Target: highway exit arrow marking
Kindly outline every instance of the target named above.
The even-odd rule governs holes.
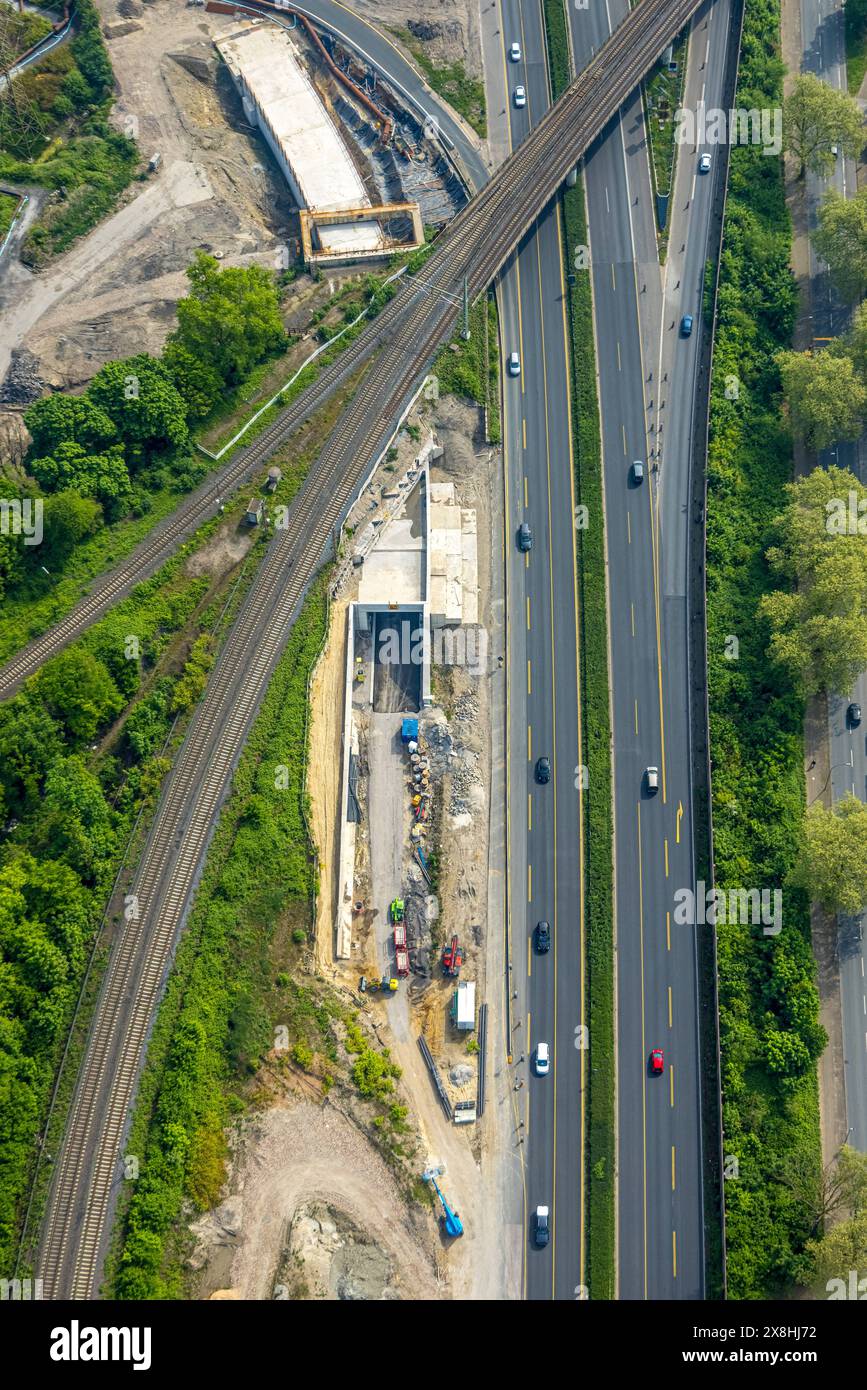
[[[681,819],[683,815],[683,809],[682,802],[679,802],[677,810],[676,825],[676,843],[680,844],[680,829]]]

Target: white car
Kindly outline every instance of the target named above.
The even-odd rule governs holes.
[[[515,107],[518,108],[522,108],[526,106],[526,93],[523,85],[518,85],[514,90],[513,98]]]
[[[706,152],[700,156],[699,165],[699,172],[706,173],[710,171],[711,165],[711,157],[710,153]]]
[[[542,1076],[548,1074],[550,1067],[549,1043],[545,1042],[539,1042],[536,1047],[535,1058],[535,1070],[537,1075]]]
[[[640,460],[634,460],[631,466],[631,473],[632,479],[635,484],[640,484],[644,478],[644,463]]]
[[[510,354],[508,360],[508,371],[511,376],[516,377],[520,375],[521,371],[521,365],[519,353],[514,349]]]
[[[658,790],[659,780],[658,768],[650,765],[646,770],[645,776],[647,789],[649,793],[654,793]]]
[[[512,62],[519,62],[522,56],[520,43],[514,41],[510,46],[509,53],[509,57]]]

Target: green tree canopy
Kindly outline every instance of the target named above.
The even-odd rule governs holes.
[[[831,147],[836,144],[841,154],[854,158],[859,153],[863,137],[862,114],[855,100],[846,93],[830,86],[812,73],[805,73],[795,77],[790,94],[783,101],[783,124],[785,149],[798,160],[800,177],[808,168],[815,173],[829,172],[836,161]]]
[[[855,439],[860,435],[867,410],[867,388],[856,371],[854,363],[849,357],[823,350],[815,353],[784,351],[778,354],[783,391],[787,401],[793,428],[811,448],[822,449],[837,441]]]
[[[156,451],[182,448],[188,441],[185,404],[175,386],[167,369],[156,359],[143,352],[130,358],[107,363],[97,372],[88,389],[89,396],[112,421],[119,436],[132,452],[142,451],[148,454]]]
[[[861,188],[851,198],[842,196],[835,188],[829,191],[819,211],[818,224],[812,239],[817,254],[827,263],[834,282],[843,296],[850,301],[860,299],[867,288],[867,188]]]
[[[74,491],[65,490],[46,499],[44,509],[44,537],[42,545],[32,549],[33,562],[44,564],[50,571],[62,568],[73,549],[79,542],[99,529],[103,520],[101,506],[93,499],[80,497]]]
[[[116,716],[122,707],[122,698],[105,665],[85,649],[72,647],[55,657],[27,682],[26,688],[34,693],[51,715],[67,730],[72,742],[81,743],[91,740],[99,729]]]
[[[770,653],[810,694],[823,689],[844,689],[867,664],[867,491],[850,471],[834,467],[816,470],[786,487],[788,502],[785,511],[774,520],[778,543],[768,551],[768,562],[787,583],[787,588],[763,595],[759,608],[771,626]]]
[[[201,419],[208,415],[222,393],[223,381],[218,371],[206,361],[202,361],[180,342],[170,340],[165,347],[162,360],[186,406],[188,416],[193,419]]]
[[[80,757],[70,756],[54,764],[46,776],[42,817],[33,840],[42,853],[66,863],[86,882],[95,881],[112,855],[115,845],[114,814],[106,803],[98,779],[88,771]]]
[[[116,440],[116,431],[111,419],[86,394],[79,396],[56,393],[40,399],[30,406],[24,416],[25,423],[33,438],[31,453],[40,458],[51,455],[59,444],[74,443],[87,451],[98,452]]]
[[[39,703],[20,694],[0,706],[0,816],[4,813],[18,818],[37,809],[45,776],[49,768],[63,753],[62,731],[59,725]]]
[[[75,442],[59,443],[50,456],[34,459],[29,466],[29,470],[45,492],[49,494],[64,490],[72,490],[83,496],[97,499],[103,504],[108,515],[116,517],[122,515],[128,507],[132,496],[132,489],[122,445],[116,444],[100,455],[91,453]]]
[[[803,888],[827,910],[852,915],[860,913],[867,904],[867,807],[850,793],[828,809],[818,802],[808,809],[804,823],[804,844],[802,854],[792,875],[792,883]]]
[[[211,366],[225,383],[234,384],[244,378],[258,362],[279,349],[286,339],[280,315],[275,275],[258,266],[221,268],[214,258],[199,252],[187,272],[192,292],[177,305],[178,329],[173,339],[197,361]]]

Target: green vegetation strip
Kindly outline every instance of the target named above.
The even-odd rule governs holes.
[[[592,285],[589,270],[579,270],[567,293],[572,357],[572,416],[576,503],[587,508],[588,524],[575,530],[580,602],[579,621],[583,754],[588,774],[588,789],[584,794],[585,830],[585,938],[590,1059],[586,1072],[589,1118],[584,1142],[588,1185],[586,1282],[592,1299],[613,1299],[615,1295],[615,1106],[616,1074],[614,1044],[613,939],[613,823],[612,816],[607,616],[602,463],[593,325]],[[569,83],[570,72],[566,17],[563,0],[544,0],[552,91],[556,98]],[[580,183],[564,192],[561,203],[567,265],[575,263],[576,249],[587,245],[587,226],[583,187]]]
[[[797,858],[804,801],[803,706],[783,672],[768,661],[768,626],[756,617],[760,598],[776,587],[765,558],[775,516],[782,510],[792,469],[791,442],[781,420],[779,374],[774,354],[790,341],[796,314],[796,290],[790,269],[791,226],[785,203],[782,161],[751,145],[733,147],[719,292],[711,408],[707,520],[708,664],[716,882],[720,889],[785,886]],[[723,1107],[729,1298],[771,1298],[798,1278],[812,1220],[783,1175],[790,1164],[817,1173],[821,1166],[815,1058],[822,1045],[807,896],[787,886],[784,896],[784,927],[778,936],[764,936],[761,927],[719,924],[718,945]],[[779,50],[779,0],[747,0],[736,105],[749,108],[776,107],[781,103],[783,70]]]
[[[847,0],[845,7],[845,38],[848,90],[850,94],[857,97],[867,69],[867,0]]]
[[[224,1178],[226,1151],[223,1130],[242,1101],[226,1089],[231,1078],[248,1078],[274,1042],[272,1018],[289,1026],[292,1044],[312,1049],[317,1033],[328,1034],[328,1025],[310,991],[293,983],[287,974],[272,975],[270,953],[276,933],[290,941],[296,930],[305,941],[314,884],[313,862],[305,828],[304,780],[307,680],[324,642],[328,613],[326,579],[319,578],[294,627],[244,751],[208,857],[207,865],[154,1028],[127,1151],[141,1157],[141,1175],[130,1187],[121,1248],[115,1263],[112,1292],[122,1298],[181,1297],[184,1291],[175,1228],[186,1198],[202,1210],[217,1203]]]
[[[494,298],[485,296],[471,306],[469,318],[470,338],[466,342],[458,331],[451,342],[439,354],[433,366],[439,393],[449,393],[471,399],[487,411],[488,441],[499,444],[501,437],[497,310]]]
[[[114,92],[114,75],[101,36],[98,14],[91,0],[76,0],[76,34],[71,41],[50,50],[15,80],[16,102],[0,102],[0,177],[16,183],[41,185],[57,197],[48,202],[25,236],[20,257],[28,264],[39,267],[93,227],[115,207],[119,196],[133,178],[139,159],[136,145],[107,123]],[[16,16],[16,21],[49,28],[40,17]]]
[[[463,63],[458,61],[440,66],[427,54],[419,40],[407,28],[395,28],[391,30],[409,50],[418,64],[433,91],[443,98],[463,118],[482,139],[486,138],[487,130],[485,91],[483,81],[469,76]]]

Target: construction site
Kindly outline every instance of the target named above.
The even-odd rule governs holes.
[[[297,267],[296,278],[283,295],[288,329],[353,276],[423,242],[427,230],[443,226],[466,201],[466,192],[437,137],[376,72],[349,53],[334,36],[273,8],[273,18],[236,12],[234,6],[179,5],[165,0],[96,0],[118,88],[110,123],[137,141],[143,170],[122,195],[115,212],[62,256],[37,271],[19,257],[30,229],[54,196],[38,186],[19,191],[27,195],[0,257],[0,309],[5,327],[0,355],[0,408],[17,413],[48,389],[79,389],[109,360],[142,351],[158,354],[173,327],[175,304],[188,290],[185,272],[197,249],[207,251],[227,265],[259,264],[276,270]]]

